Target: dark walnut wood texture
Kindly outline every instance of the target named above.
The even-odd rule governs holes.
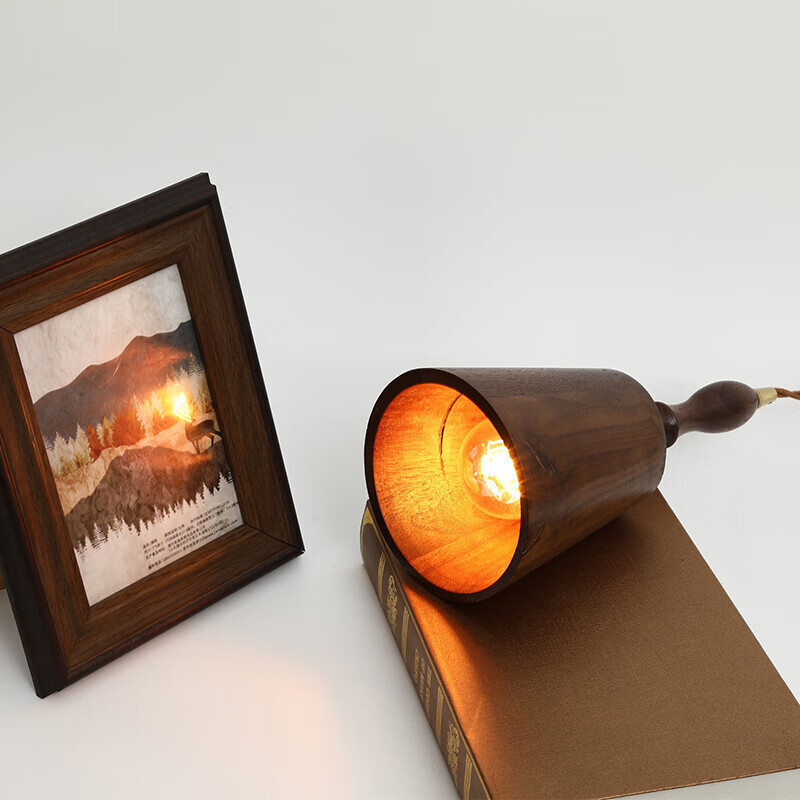
[[[757,391],[745,384],[733,381],[720,381],[704,387],[696,392],[684,403],[670,406],[660,402],[656,404],[663,420],[666,436],[666,444],[669,448],[681,435],[693,431],[712,433],[726,432],[737,428],[746,423],[760,406]]]
[[[3,410],[0,489],[0,562],[37,693],[45,697],[304,550],[216,191],[206,175],[199,176],[0,257],[0,406]],[[18,331],[177,262],[225,442],[244,525],[89,608],[13,336]]]
[[[377,401],[368,425],[365,448],[366,477],[370,499],[395,555],[427,587],[444,598],[473,602],[490,596],[617,517],[635,501],[657,487],[663,472],[666,452],[664,427],[656,404],[640,384],[623,373],[610,370],[553,369],[420,369],[404,374],[391,383]],[[449,502],[443,485],[450,481],[447,430],[451,406],[461,394],[491,421],[509,449],[516,464],[522,494],[517,522],[487,518],[476,528],[464,505]],[[454,573],[466,568],[476,577],[459,585],[457,577],[449,581],[424,566],[440,560],[454,565]],[[407,408],[392,403],[408,389],[422,396]],[[414,443],[421,430],[429,453],[420,458]],[[445,478],[435,478],[437,462]],[[453,536],[454,530],[478,535]],[[422,544],[410,544],[422,532]],[[503,557],[507,560],[502,571],[497,567]],[[413,389],[417,386],[430,386],[430,391]]]

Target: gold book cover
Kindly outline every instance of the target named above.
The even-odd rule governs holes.
[[[654,491],[606,527],[495,596],[476,604],[453,604],[432,595],[405,576],[391,555],[367,504],[361,531],[361,555],[460,796],[471,799],[506,798],[596,800],[779,771],[800,767],[800,707],[661,494]]]

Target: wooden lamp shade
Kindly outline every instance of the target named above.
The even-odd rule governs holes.
[[[561,369],[417,369],[398,377],[382,392],[371,415],[365,440],[366,475],[370,500],[394,553],[421,583],[439,595],[453,600],[474,601],[490,596],[615,518],[640,497],[656,488],[663,473],[667,443],[662,413],[645,389],[628,375],[612,370]],[[477,506],[462,480],[463,443],[479,426],[503,442],[515,466],[521,492],[518,502],[509,504],[503,517]]]

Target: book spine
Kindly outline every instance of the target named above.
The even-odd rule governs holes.
[[[397,574],[396,565],[377,532],[377,526],[367,503],[361,527],[361,548],[362,558],[419,697],[457,790],[464,800],[490,800],[490,796],[471,750],[464,736],[435,665],[426,646]]]

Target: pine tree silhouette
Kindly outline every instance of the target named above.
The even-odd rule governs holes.
[[[113,446],[113,437],[114,421],[105,416],[102,425],[103,436],[102,441],[103,449],[109,448]]]
[[[112,438],[112,442],[114,447],[125,445],[134,445],[144,437],[144,431],[134,408],[130,405],[126,405],[120,410],[119,414],[115,417]]]
[[[93,425],[89,423],[87,430],[87,435],[90,453],[92,462],[96,461],[103,449],[103,445],[97,432]]]

